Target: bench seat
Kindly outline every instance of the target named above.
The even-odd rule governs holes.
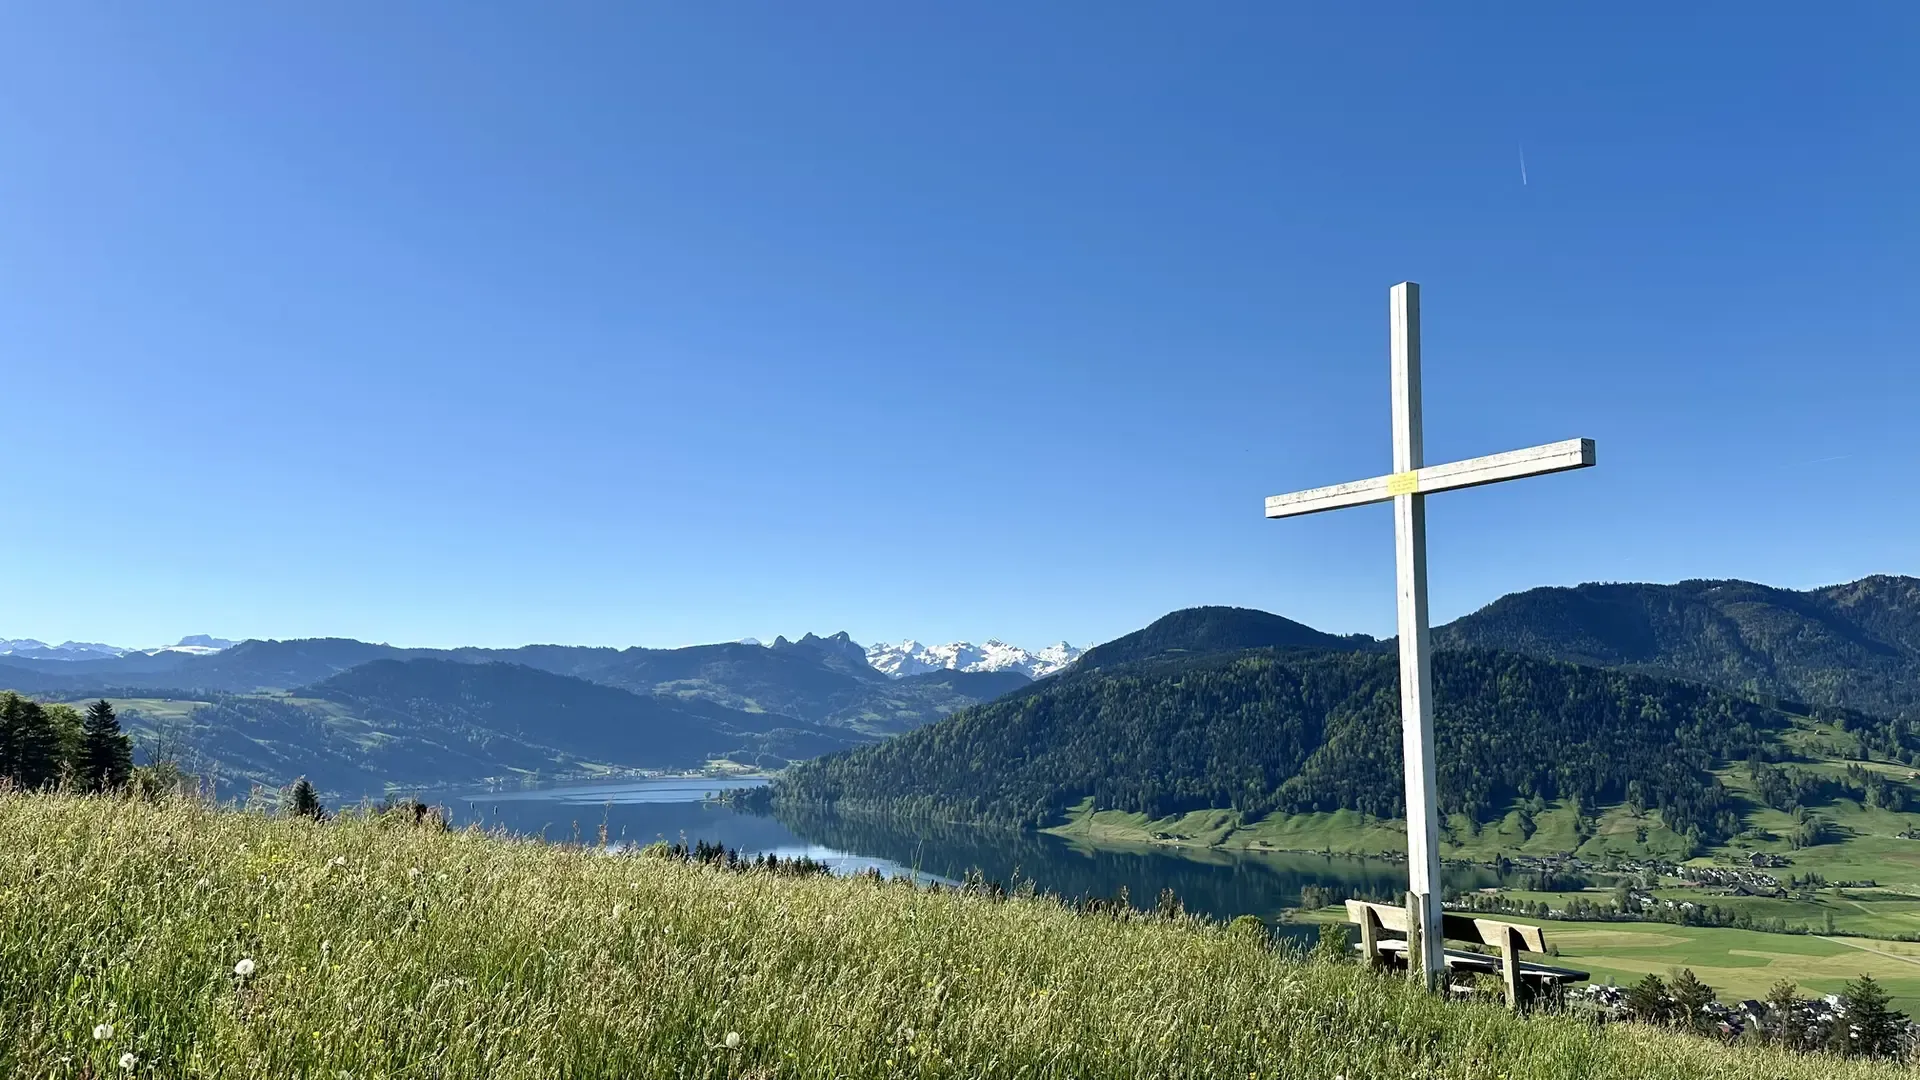
[[[1529,997],[1551,987],[1591,978],[1590,973],[1521,960],[1521,953],[1545,954],[1548,948],[1543,931],[1537,926],[1444,912],[1441,929],[1443,938],[1499,948],[1499,955],[1443,948],[1444,967],[1449,971],[1497,974],[1501,979],[1510,1008],[1521,1009]],[[1349,899],[1345,904],[1350,921],[1361,927],[1361,940],[1356,947],[1370,965],[1399,966],[1408,964],[1408,942],[1413,926],[1409,908]],[[1398,932],[1401,938],[1385,938],[1387,932]]]
[[[1522,960],[1517,964],[1519,977],[1542,983],[1568,983],[1590,980],[1590,972],[1553,966]],[[1502,969],[1501,956],[1447,948],[1445,958],[1449,970],[1463,970],[1487,974],[1500,974]],[[1377,943],[1379,952],[1396,954],[1396,962],[1404,963],[1404,955],[1407,945],[1404,939],[1384,939]],[[1352,948],[1357,952],[1365,947],[1356,942]]]

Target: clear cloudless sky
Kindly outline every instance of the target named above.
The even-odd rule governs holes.
[[[1908,4],[1609,5],[1569,15],[1514,3],[1442,19],[1427,4],[350,3],[9,4],[0,21],[0,635],[158,645],[188,632],[267,637],[342,635],[420,645],[547,642],[664,645],[846,628],[858,639],[1102,641],[1188,604],[1255,605],[1334,631],[1393,632],[1392,527],[1384,506],[1268,523],[1264,495],[1388,471],[1387,289],[1404,278],[1424,285],[1427,460],[1435,462],[1576,436],[1598,439],[1600,467],[1429,500],[1435,622],[1532,585],[1735,576],[1794,588],[1920,569],[1916,495],[1920,9]]]

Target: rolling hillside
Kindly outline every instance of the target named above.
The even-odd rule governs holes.
[[[749,766],[769,767],[857,744],[867,738],[854,730],[813,725],[783,715],[740,711],[695,698],[636,693],[516,664],[381,659],[288,692],[246,694],[164,691],[150,697],[114,696],[123,721],[134,732],[143,758],[169,747],[193,773],[218,779],[226,791],[238,782],[280,786],[304,774],[327,792],[352,797],[386,788],[468,784],[487,779],[583,775],[606,769],[687,769],[723,756]]]
[[[1496,648],[1598,666],[1619,667],[1694,680],[1736,691],[1820,705],[1844,706],[1895,718],[1920,720],[1920,578],[1876,576],[1850,583],[1800,592],[1740,581],[1687,581],[1672,585],[1589,584],[1571,588],[1541,588],[1506,596],[1481,610],[1434,631],[1435,646]]]

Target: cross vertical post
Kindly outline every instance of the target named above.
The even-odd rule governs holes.
[[[1417,915],[1418,933],[1410,936],[1409,974],[1432,988],[1438,984],[1444,968],[1433,723],[1424,500],[1415,483],[1402,484],[1407,490],[1393,494],[1396,546],[1398,635],[1408,840],[1409,915]],[[1419,285],[1404,281],[1390,290],[1390,337],[1394,474],[1411,478],[1424,464],[1421,407]]]
[[[1398,641],[1408,841],[1409,975],[1438,990],[1445,968],[1429,624],[1424,499],[1428,494],[1592,467],[1597,463],[1594,440],[1578,438],[1430,466],[1425,464],[1423,451],[1419,285],[1404,281],[1390,289],[1390,343],[1392,404],[1393,472],[1386,475],[1271,496],[1265,500],[1265,516],[1270,519],[1309,515],[1342,508],[1392,502],[1395,513]]]

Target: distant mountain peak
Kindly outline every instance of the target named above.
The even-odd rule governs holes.
[[[896,645],[888,644],[875,645],[865,650],[866,660],[877,670],[895,679],[940,670],[969,672],[992,671],[1016,671],[1036,679],[1050,675],[1073,663],[1084,652],[1063,641],[1034,652],[993,638],[978,645],[964,641],[932,646],[925,645],[914,639],[907,639]]]
[[[852,675],[872,677],[868,662],[868,650],[853,640],[846,630],[823,637],[808,631],[797,642],[778,635],[770,647],[776,651],[805,651],[819,655],[830,665]]]

